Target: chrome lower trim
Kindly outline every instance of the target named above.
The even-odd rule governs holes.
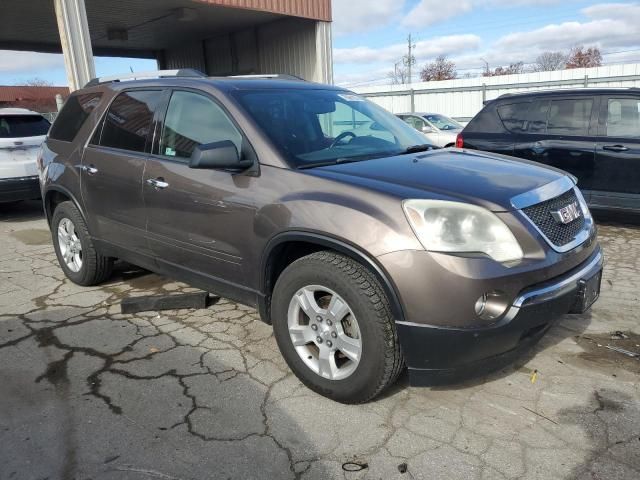
[[[575,186],[575,183],[567,176],[562,176],[562,177],[549,183],[535,189],[515,196],[510,199],[510,203],[515,209],[520,210],[528,207],[556,197],[566,192]]]
[[[603,264],[603,255],[601,251],[598,251],[596,256],[586,265],[578,271],[556,283],[546,286],[526,291],[518,296],[513,303],[512,307],[520,308],[524,305],[533,305],[554,299],[578,287],[578,281],[588,276],[601,268]]]
[[[578,288],[578,281],[584,278],[589,277],[602,267],[604,262],[604,257],[600,249],[595,256],[584,266],[569,276],[551,284],[526,290],[519,294],[507,311],[507,313],[495,323],[484,327],[477,325],[470,327],[464,327],[436,325],[404,321],[397,321],[396,324],[414,327],[418,327],[447,330],[464,331],[479,329],[484,329],[488,330],[501,327],[510,322],[519,312],[522,307],[541,303],[552,300]]]

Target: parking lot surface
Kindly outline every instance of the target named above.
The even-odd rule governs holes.
[[[601,297],[590,314],[564,317],[530,354],[502,371],[460,385],[436,388],[410,388],[404,375],[392,390],[368,405],[340,405],[310,392],[292,375],[281,358],[269,326],[259,321],[255,310],[220,299],[206,309],[120,314],[120,300],[129,296],[188,291],[182,284],[121,264],[110,281],[99,287],[81,288],[66,280],[57,264],[46,223],[36,202],[0,207],[0,479],[284,479],[289,478],[414,479],[636,479],[640,477],[640,360],[607,346],[640,352],[640,228],[613,223],[601,224],[599,233],[606,257]]]

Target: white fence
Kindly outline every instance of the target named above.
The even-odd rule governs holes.
[[[352,89],[394,113],[411,112],[436,112],[461,120],[469,120],[483,107],[483,101],[494,99],[503,94],[535,90],[567,88],[594,87],[640,87],[640,64],[624,64],[582,69],[578,69],[499,76],[416,83],[408,85],[357,87]]]

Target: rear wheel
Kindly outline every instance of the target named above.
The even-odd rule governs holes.
[[[291,369],[302,382],[316,392],[343,403],[362,403],[372,399],[395,381],[403,366],[403,360],[387,298],[377,279],[367,268],[350,258],[330,251],[323,251],[298,259],[286,268],[277,281],[272,298],[272,316],[275,334],[280,350]]]
[[[60,265],[67,277],[75,283],[85,286],[95,285],[104,281],[110,276],[113,266],[113,259],[102,255],[97,252],[89,235],[85,221],[76,206],[71,201],[66,201],[59,204],[55,209],[51,225],[54,248]]]

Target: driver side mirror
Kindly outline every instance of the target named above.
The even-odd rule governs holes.
[[[421,128],[422,133],[433,133],[434,130],[429,126],[425,125]]]
[[[245,170],[253,165],[253,161],[245,159],[241,160],[235,144],[228,139],[223,141],[198,145],[192,153],[189,164],[189,168],[200,169],[216,169]]]

